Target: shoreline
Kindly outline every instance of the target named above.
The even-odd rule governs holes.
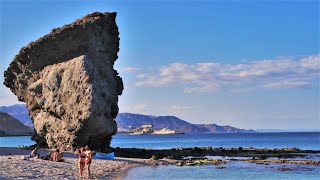
[[[57,162],[32,158],[28,160],[22,160],[22,155],[29,155],[32,150],[10,147],[0,147],[0,159],[1,163],[0,168],[0,178],[9,179],[25,178],[40,179],[85,179],[78,177],[78,158],[74,153],[65,151],[64,156],[65,162]],[[304,164],[320,166],[320,161],[309,159],[310,160],[303,159],[299,160],[281,159],[269,159],[265,160],[261,159],[232,159],[234,158],[222,160],[220,159],[213,160],[197,157],[187,157],[183,159],[174,159],[171,157],[158,158],[157,156],[153,156],[149,159],[143,158],[139,158],[117,157],[113,160],[109,160],[93,159],[91,169],[92,174],[91,179],[114,179],[118,180],[122,179],[128,175],[129,170],[137,167],[146,166],[171,165],[183,166],[204,165],[214,165],[225,164],[231,161],[239,161],[258,164],[276,163],[289,164]],[[49,151],[55,151],[52,149],[39,149],[39,154],[44,155]],[[287,148],[287,153],[291,153],[297,149],[288,150]],[[310,151],[307,155],[312,153],[315,151]],[[320,157],[319,151],[317,151],[318,157]],[[255,149],[256,151],[260,149]]]
[[[77,158],[70,158],[66,157],[64,162],[57,162],[32,158],[28,160],[22,160],[20,155],[10,155],[8,156],[0,156],[1,165],[0,166],[0,179],[4,178],[13,179],[23,179],[27,178],[28,179],[86,179],[88,178],[80,178],[78,175]],[[117,180],[126,177],[129,170],[136,167],[144,166],[148,166],[153,165],[146,162],[142,162],[145,160],[139,160],[127,158],[116,158],[113,161],[109,160],[93,160],[91,167],[91,179],[113,179]],[[84,177],[86,176],[86,170],[84,170]]]
[[[64,152],[63,160],[64,158],[66,162],[57,162],[33,158],[31,158],[28,160],[22,160],[22,155],[30,155],[31,150],[26,149],[22,149],[10,147],[0,147],[0,159],[1,163],[0,168],[0,178],[9,179],[25,178],[38,179],[86,179],[84,178],[78,178],[78,159],[76,155],[70,152]],[[116,157],[114,160],[109,160],[93,159],[91,169],[92,174],[91,179],[121,179],[127,176],[128,171],[133,168],[143,166],[150,166],[157,165],[158,161],[151,159],[129,158]],[[42,149],[38,151],[41,155],[45,155],[49,151],[54,151],[50,149]],[[172,160],[167,160],[171,162],[163,162],[162,164],[174,163]],[[86,173],[84,170],[84,176]]]

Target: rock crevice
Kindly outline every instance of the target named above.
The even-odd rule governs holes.
[[[33,138],[40,146],[47,146],[51,148],[64,148],[68,146],[76,147],[88,145],[93,149],[101,151],[105,151],[110,145],[111,138],[117,131],[117,126],[115,121],[118,111],[118,95],[121,95],[123,90],[123,83],[116,70],[113,69],[114,63],[118,57],[117,54],[119,50],[119,35],[118,28],[115,21],[116,13],[92,13],[70,24],[55,29],[50,33],[21,49],[12,62],[4,74],[5,78],[4,84],[17,96],[19,100],[26,102],[30,116],[34,123],[35,133]]]

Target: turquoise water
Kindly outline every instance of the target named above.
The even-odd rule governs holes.
[[[285,166],[282,164],[258,165],[253,163],[237,162],[230,162],[224,165],[216,165],[197,166],[187,167],[189,166],[178,167],[173,165],[165,166],[158,166],[152,167],[150,166],[134,168],[129,171],[127,177],[123,178],[126,180],[160,180],[167,179],[165,180],[174,179],[240,179],[295,179],[299,180],[306,179],[320,179],[320,169],[318,166],[302,165],[286,165],[286,167],[293,168],[293,171],[279,171],[278,168]],[[222,169],[217,169],[218,166],[227,167]]]
[[[17,147],[19,145],[29,146],[35,144],[35,142],[31,140],[31,136],[11,136],[7,137],[0,137],[0,147]]]
[[[114,136],[111,145],[113,147],[127,147],[148,148],[161,149],[165,148],[188,147],[193,147],[197,146],[202,147],[208,146],[217,147],[246,147],[269,148],[273,148],[296,147],[301,149],[320,150],[320,132],[293,132],[291,133],[259,133],[237,134],[187,134],[165,135],[138,135],[118,134]],[[17,136],[15,137],[0,137],[0,147],[16,147],[19,145],[31,145],[36,142],[32,141],[30,136]]]

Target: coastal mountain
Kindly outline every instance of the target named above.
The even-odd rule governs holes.
[[[214,124],[192,124],[188,122],[178,118],[174,116],[153,116],[137,114],[125,113],[119,113],[116,119],[118,126],[118,131],[129,131],[139,126],[148,124],[153,125],[154,130],[158,130],[166,128],[187,133],[250,133],[255,131],[249,130],[241,129],[229,126],[221,126]]]
[[[25,125],[31,127],[33,127],[33,124],[29,115],[28,109],[27,109],[25,104],[14,104],[16,105],[8,106],[0,106],[0,112],[4,112],[9,114],[20,121],[21,122]]]
[[[165,128],[180,131],[187,133],[247,133],[254,132],[253,130],[249,130],[241,129],[229,126],[221,126],[214,124],[192,124],[186,121],[174,116],[154,116],[137,114],[127,113],[119,113],[116,119],[118,127],[118,132],[125,131],[129,131],[139,126],[149,124],[153,125],[155,130],[159,130]],[[32,122],[28,114],[28,111],[25,104],[18,104],[10,106],[0,106],[0,112],[5,112],[9,114],[19,120],[24,124],[30,127],[34,127],[33,126]]]
[[[28,135],[32,135],[33,131],[33,129],[32,128],[25,125],[18,120],[7,113],[1,112],[0,113],[0,136],[13,136]]]
[[[229,126],[228,125],[224,126],[219,126],[215,124],[194,124],[198,127],[206,129],[208,133],[243,133],[254,132],[253,130],[249,130],[241,129]]]

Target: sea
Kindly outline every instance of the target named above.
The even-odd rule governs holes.
[[[227,133],[215,134],[185,134],[163,135],[140,135],[118,134],[114,136],[111,145],[113,147],[127,147],[160,149],[186,147],[220,147],[227,148],[231,147],[238,148],[236,147],[275,148],[283,148],[294,147],[306,150],[320,150],[320,132],[277,132],[273,133],[249,133],[231,134]],[[144,166],[131,169],[128,174],[124,179],[129,180],[156,179],[154,180],[171,179],[300,179],[320,179],[320,167],[313,165],[294,165],[286,164],[285,167],[293,168],[293,171],[279,171],[278,169],[285,166],[281,164],[258,165],[253,163],[248,163],[237,161],[232,161],[219,168],[217,165],[196,166],[190,167],[186,166],[180,167],[172,165],[162,166]],[[31,145],[35,143],[30,136],[15,136],[13,137],[0,137],[0,147],[14,147]],[[315,154],[313,159],[320,161],[320,154]]]
[[[320,132],[277,132],[275,133],[230,133],[208,134],[184,134],[162,135],[135,135],[117,134],[113,139],[111,145],[113,147],[130,147],[143,148],[164,149],[168,148],[191,147],[205,147],[209,146],[214,147],[232,148],[243,147],[268,148],[280,148],[295,147],[300,149],[309,150],[320,150]]]
[[[306,150],[320,150],[320,132],[275,132],[273,133],[230,133],[208,134],[184,134],[162,135],[140,135],[118,134],[113,137],[111,145],[113,147],[132,148],[130,147],[141,148],[164,149],[169,148],[192,147],[205,147],[209,146],[213,147],[234,148],[242,147],[269,148],[283,148],[294,147]],[[31,136],[11,136],[9,137],[0,137],[0,147],[7,147],[27,146],[34,144],[36,143],[31,140]]]

